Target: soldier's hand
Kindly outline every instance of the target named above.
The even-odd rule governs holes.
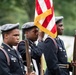
[[[29,74],[31,75],[36,75],[36,73],[34,71]]]
[[[76,68],[76,59],[75,61],[71,61],[71,66],[75,66]]]
[[[39,42],[43,41],[44,35],[45,33],[42,31],[40,31],[38,36],[38,40]]]
[[[35,71],[34,71],[29,74],[30,75],[36,75]],[[27,71],[25,75],[28,75]]]

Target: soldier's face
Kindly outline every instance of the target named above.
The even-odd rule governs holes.
[[[27,33],[27,35],[28,39],[29,39],[34,42],[35,41],[36,41],[38,37],[39,29],[35,27],[35,28],[30,29]]]
[[[19,42],[19,38],[20,32],[19,34],[19,29],[15,29],[11,31],[7,34],[7,43],[12,46],[16,46]]]
[[[64,27],[62,22],[61,22],[57,24],[57,33],[58,35],[62,35],[63,33]]]

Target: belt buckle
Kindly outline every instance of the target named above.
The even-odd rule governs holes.
[[[66,64],[66,68],[69,68],[69,64]]]

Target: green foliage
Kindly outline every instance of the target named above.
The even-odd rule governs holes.
[[[67,35],[74,35],[74,31],[76,28],[76,12],[75,14],[76,10],[76,0],[66,0],[62,1],[58,0],[54,0],[54,4],[55,12],[56,14],[54,15],[59,16],[57,15],[61,16],[60,15],[64,16],[64,28],[65,26],[64,34]]]
[[[2,12],[2,17],[0,21],[1,26],[2,25],[6,23],[17,23],[18,22],[22,24],[28,21],[28,17],[25,12],[25,11],[22,10],[22,12],[19,8],[15,8],[15,10],[9,11],[8,10],[8,14],[6,10],[3,14]],[[5,14],[5,15],[4,16],[4,14]],[[24,15],[25,15],[25,16],[24,17]]]
[[[16,3],[17,6],[23,8],[21,9],[25,10],[29,18],[29,21],[33,21],[34,20],[34,16],[35,4],[35,0],[30,1],[32,0],[17,0]]]
[[[6,23],[15,23],[19,22],[21,25],[26,22],[27,22],[29,18],[28,15],[27,15],[25,10],[21,9],[20,8],[16,6],[16,4],[15,0],[10,0],[12,1],[8,0],[9,1],[5,0],[1,2],[0,3],[1,7],[0,8],[1,9],[0,12],[1,13],[0,16],[0,25],[2,25]]]

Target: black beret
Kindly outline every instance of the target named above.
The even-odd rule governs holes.
[[[59,16],[55,17],[55,23],[56,23],[64,18],[63,16]]]
[[[5,32],[11,30],[15,28],[19,28],[19,23],[15,23],[17,24],[5,24],[1,26],[1,32]]]
[[[34,22],[28,22],[24,24],[23,23],[22,29],[29,29],[33,27],[37,27],[34,25]]]

